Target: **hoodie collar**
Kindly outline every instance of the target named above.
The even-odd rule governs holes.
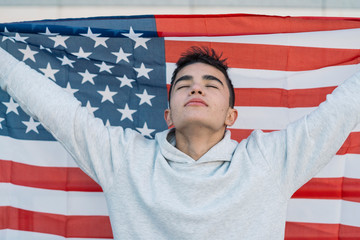
[[[199,163],[221,161],[231,161],[234,152],[238,144],[237,142],[231,139],[231,133],[227,129],[223,139],[214,146],[199,159],[197,161],[192,158],[175,147],[176,143],[175,136],[175,129],[169,129],[159,133],[154,136],[160,147],[160,150],[162,154],[168,161],[172,161],[182,163]]]

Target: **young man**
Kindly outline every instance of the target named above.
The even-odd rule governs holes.
[[[238,143],[230,139],[230,132],[225,129],[236,121],[237,113],[233,106],[233,90],[222,60],[212,51],[195,49],[178,61],[178,67],[174,74],[170,95],[170,108],[165,111],[165,118],[171,129],[156,135],[155,140],[146,139],[136,132],[128,129],[105,127],[101,120],[93,118],[72,95],[66,92],[40,74],[30,69],[23,63],[19,62],[0,49],[0,86],[10,94],[30,114],[40,120],[43,124],[66,148],[85,172],[102,186],[108,205],[114,239],[283,239],[287,204],[293,193],[327,164],[359,121],[360,105],[360,74],[356,75],[337,88],[327,101],[309,115],[289,125],[286,130],[266,134],[256,130],[249,138]]]

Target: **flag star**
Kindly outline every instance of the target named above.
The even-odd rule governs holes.
[[[17,108],[19,107],[19,103],[18,105],[15,101],[14,103],[13,97],[12,99],[11,97],[8,103],[3,102],[4,106],[5,104],[7,108],[6,114],[11,113],[9,112],[14,112],[15,114],[19,115]]]
[[[6,119],[0,117],[0,129],[2,129],[2,125],[1,122],[2,122]]]
[[[66,58],[68,57],[64,55],[63,58],[57,57],[62,63],[61,65],[67,65],[73,68],[74,68],[73,64],[71,64],[75,62],[75,61],[68,58]]]
[[[121,47],[119,51],[120,52],[113,52],[111,53],[117,57],[116,62],[117,63],[121,61],[122,60],[123,60],[129,63],[128,56],[129,56],[133,55],[129,53],[125,53]]]
[[[100,102],[105,102],[107,100],[113,103],[114,103],[113,99],[112,97],[116,94],[118,93],[116,92],[114,92],[110,91],[108,85],[107,85],[105,89],[105,91],[98,91],[100,95],[101,93],[102,97],[102,101]]]
[[[112,73],[110,69],[114,67],[115,66],[108,65],[104,62],[100,63],[102,64],[94,64],[100,68],[99,72],[101,72],[105,71],[110,73],[110,74]]]
[[[37,51],[34,51],[30,49],[29,44],[28,46],[27,44],[26,49],[20,49],[18,50],[24,54],[22,62],[23,61],[24,61],[28,59],[33,60],[31,61],[36,62],[34,55],[38,53]]]
[[[76,56],[77,56],[78,59],[83,58],[89,60],[89,58],[88,58],[91,54],[91,52],[84,52],[81,46],[79,49],[79,52],[75,53],[76,52],[72,53]]]
[[[93,84],[94,86],[95,84],[93,78],[97,76],[97,74],[92,74],[86,69],[84,73],[79,72],[79,74],[83,77],[82,81],[82,85],[83,84],[88,81],[89,82]]]
[[[138,38],[142,35],[144,34],[142,33],[135,33],[133,30],[132,25],[129,30],[129,33],[127,34],[121,34],[131,39]]]
[[[29,38],[27,37],[21,37],[19,33],[15,33],[15,37],[11,37],[16,41],[26,43],[26,41],[25,40]]]
[[[88,37],[95,41],[95,43],[94,48],[95,48],[100,45],[101,45],[107,48],[107,46],[106,41],[110,38],[102,37],[98,37],[102,34],[96,34],[92,33],[91,29],[90,28],[89,26],[88,28],[88,32],[85,34],[80,34],[80,35]]]
[[[148,79],[150,79],[148,73],[152,71],[154,69],[150,68],[146,68],[144,64],[142,62],[140,68],[134,68],[134,70],[138,72],[137,78],[144,76],[145,77]]]
[[[149,129],[146,122],[145,121],[143,128],[135,128],[144,136],[146,136],[152,138],[151,133],[155,131],[155,129]]]
[[[65,41],[69,38],[68,36],[56,35],[57,36],[49,37],[49,38],[54,41],[54,48],[56,48],[58,46],[64,46],[62,47],[67,48]]]
[[[121,121],[125,119],[126,118],[127,118],[132,121],[133,121],[132,114],[136,112],[138,110],[133,110],[129,109],[128,104],[126,104],[124,109],[116,109],[121,113],[122,113]]]
[[[150,100],[156,96],[154,95],[148,95],[147,91],[145,90],[147,89],[144,89],[143,94],[136,94],[136,97],[137,95],[140,99],[140,101],[139,105],[143,105],[141,104],[146,103],[151,106],[152,106],[151,102]]]
[[[29,131],[33,131],[37,133],[38,135],[39,133],[37,128],[40,124],[40,122],[38,122],[34,121],[32,117],[30,117],[29,121],[22,121],[23,124],[27,126],[26,132],[24,133],[28,133]]]
[[[70,82],[68,82],[66,88],[64,88],[66,91],[73,95],[75,95],[73,94],[79,91],[79,90],[71,88]]]
[[[51,63],[48,63],[46,68],[39,68],[40,72],[41,70],[45,76],[46,77],[54,81],[56,81],[55,77],[54,75],[60,70],[56,69],[52,69],[51,65],[49,64]]]
[[[100,108],[94,107],[92,107],[89,100],[88,99],[86,106],[87,109],[90,114],[94,115],[94,112]]]
[[[144,47],[146,50],[147,48],[146,42],[152,39],[148,38],[143,38],[139,37],[144,34],[143,33],[139,33],[137,34],[134,32],[132,27],[131,26],[128,34],[121,34],[125,36],[126,36],[136,42],[134,48],[135,49],[140,46]]]
[[[11,37],[4,35],[3,34],[2,42],[6,41],[4,40],[9,40],[13,42],[15,42],[15,40]],[[4,31],[4,33],[10,33],[5,26]]]
[[[40,34],[48,36],[58,35],[60,33],[51,33],[48,27],[46,27],[45,33],[40,33]]]
[[[107,127],[111,127],[111,125],[109,119],[107,119],[105,125]]]
[[[127,85],[128,86],[131,88],[132,88],[132,84],[130,84],[136,80],[130,79],[129,80],[125,74],[124,77],[116,77],[117,79],[121,81],[121,83],[120,88]]]

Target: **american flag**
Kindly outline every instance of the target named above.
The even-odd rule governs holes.
[[[118,126],[134,129],[151,139],[155,133],[167,128],[162,114],[167,107],[167,90],[175,63],[183,51],[194,45],[212,47],[228,59],[230,77],[233,81],[236,94],[235,106],[239,113],[239,118],[231,130],[233,139],[240,141],[248,136],[253,129],[272,131],[286,128],[287,124],[310,112],[319,105],[334,88],[360,69],[360,19],[262,16],[256,15],[233,14],[229,15],[208,15],[101,17],[96,18],[53,20],[0,24],[0,46],[74,95],[94,116],[102,119],[105,125]],[[100,187],[80,170],[66,152],[40,124],[22,111],[17,104],[7,93],[0,91],[0,239],[112,239],[112,234],[105,201]],[[287,239],[360,239],[360,135],[358,126],[351,134],[330,164],[321,172],[296,192],[290,201],[285,234]]]

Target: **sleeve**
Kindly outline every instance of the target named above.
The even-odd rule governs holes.
[[[268,163],[278,182],[281,189],[287,193],[289,198],[299,188],[320,171],[333,157],[342,145],[350,133],[356,126],[359,122],[360,112],[360,73],[357,73],[334,90],[320,106],[308,115],[288,125],[286,129],[280,131],[269,133],[264,133],[261,131],[255,131],[250,138],[256,143],[260,150],[263,157]]]
[[[112,133],[110,129],[104,126],[102,120],[95,118],[89,113],[85,107],[81,107],[80,102],[72,95],[41,74],[27,66],[26,64],[17,60],[0,47],[0,87],[11,95],[19,104],[25,112],[41,122],[44,127],[61,143],[72,156],[82,170],[86,173],[103,187],[103,188],[112,184],[112,175],[117,171],[120,166],[118,161],[113,161],[111,154],[111,135]],[[118,128],[114,131],[118,135],[117,142],[120,148],[120,153],[125,154],[127,141],[132,138],[133,131],[129,130],[123,131],[123,128]]]

